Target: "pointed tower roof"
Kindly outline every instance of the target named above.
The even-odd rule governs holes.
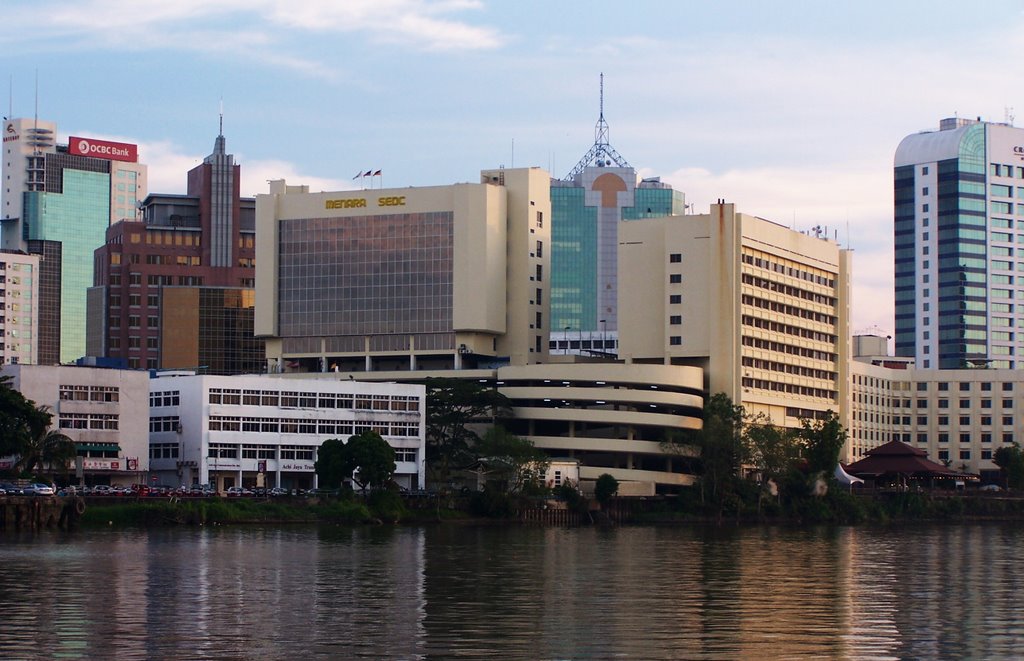
[[[603,73],[600,73],[600,105],[599,118],[595,128],[595,141],[593,146],[563,179],[567,181],[571,181],[586,168],[591,166],[604,167],[614,165],[624,168],[631,168],[628,162],[616,152],[609,142],[609,127],[603,115]]]

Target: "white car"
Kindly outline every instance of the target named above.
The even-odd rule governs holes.
[[[24,493],[27,495],[31,495],[50,496],[55,495],[55,491],[52,486],[40,483],[32,483],[24,488]]]

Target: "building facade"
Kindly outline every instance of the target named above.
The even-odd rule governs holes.
[[[256,334],[265,339],[269,372],[361,372],[405,370],[450,370],[498,364],[526,364],[544,362],[548,355],[550,222],[549,176],[538,168],[483,170],[479,183],[432,187],[318,193],[272,181],[270,194],[257,196],[257,285]]]
[[[325,440],[337,438],[347,441],[350,436],[371,430],[377,431],[396,451],[395,483],[406,489],[424,489],[425,433],[425,390],[423,386],[319,379],[284,379],[267,376],[203,376],[166,374],[152,379],[149,404],[150,460],[155,481],[170,486],[208,484],[222,492],[233,486],[263,486],[306,490],[316,486],[315,464],[317,449]]]
[[[707,393],[723,392],[753,415],[763,414],[782,427],[798,427],[802,418],[819,418],[831,409],[847,427],[849,414],[850,312],[851,253],[831,241],[806,235],[757,217],[736,212],[734,205],[721,202],[711,206],[710,213],[623,222],[620,226],[620,357],[628,362],[699,365],[705,369]]]
[[[99,484],[126,485],[145,482],[149,468],[149,445],[148,441],[149,411],[147,405],[149,379],[146,372],[71,366],[5,365],[0,372],[13,377],[13,387],[38,405],[47,405],[53,416],[53,427],[68,436],[75,444],[83,471],[76,475],[76,465],[69,465],[67,473],[70,483],[93,485]]]
[[[0,250],[0,365],[11,364],[38,364],[39,321],[39,256],[20,252]]]
[[[906,137],[896,150],[894,165],[894,195],[896,355],[913,357],[921,369],[950,369],[980,367],[1007,369],[1020,368],[1024,337],[1017,330],[1024,322],[1024,286],[1020,274],[1024,267],[1019,250],[1024,225],[1024,130],[1003,124],[955,118],[942,120],[939,131],[924,132]]]
[[[637,172],[610,144],[609,127],[603,115],[603,77],[602,73],[600,114],[595,129],[595,141],[591,148],[564,178],[551,180],[551,347],[552,353],[610,357],[615,355],[618,335],[618,232],[620,221],[683,214],[685,207],[684,195],[656,177],[638,180]]]
[[[189,173],[186,195],[149,194],[141,204],[141,222],[121,221],[107,229],[105,243],[94,252],[94,286],[88,291],[88,355],[120,359],[127,367],[154,369],[193,369],[212,374],[260,373],[265,367],[263,342],[254,337],[255,285],[255,200],[240,197],[240,168],[226,152],[224,135],[217,136],[213,153]]]
[[[43,284],[41,306],[48,319],[44,326],[50,334],[41,338],[39,362],[70,362],[86,354],[86,291],[93,281],[92,252],[104,243],[104,233],[112,221],[136,217],[138,200],[144,197],[147,183],[146,166],[138,162],[136,145],[71,136],[67,145],[56,143],[56,123],[33,119],[13,119],[5,122],[3,172],[4,184],[0,198],[0,244],[4,249],[32,252],[42,255],[45,262],[57,252],[59,284],[45,282],[55,270],[52,264],[41,264]],[[59,299],[51,300],[52,291],[59,291]],[[57,347],[50,346],[53,338],[59,343]]]

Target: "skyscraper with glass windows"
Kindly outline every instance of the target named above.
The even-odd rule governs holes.
[[[66,145],[56,143],[56,123],[35,119],[14,119],[4,122],[3,164],[4,184],[0,198],[0,247],[8,250],[25,251],[41,255],[39,313],[40,318],[39,363],[69,362],[86,354],[86,290],[92,283],[93,251],[104,243],[105,230],[113,220],[135,217],[137,201],[145,196],[147,168],[138,162],[136,145],[72,136]],[[49,282],[47,278],[59,278],[59,283]]]
[[[618,226],[621,221],[683,214],[684,195],[656,177],[637,181],[637,172],[610,146],[608,126],[603,116],[603,79],[602,75],[601,111],[595,130],[595,143],[567,176],[551,180],[552,228],[551,264],[551,349],[554,354],[614,355],[617,347],[618,314]]]
[[[918,367],[948,369],[969,367],[1020,368],[1024,348],[1017,339],[1024,339],[1017,329],[1024,324],[1024,290],[1020,276],[1024,269],[1020,248],[1024,240],[1024,200],[1024,130],[1005,124],[955,118],[941,120],[939,131],[924,132],[906,137],[897,148],[894,163],[895,304],[896,355],[914,357]]]

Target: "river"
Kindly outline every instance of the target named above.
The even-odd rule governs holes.
[[[230,527],[25,533],[0,536],[0,658],[25,659],[445,659],[454,658],[543,659],[1013,658],[1024,648],[1023,575],[1019,559],[1024,528],[1009,524],[837,528],[705,527],[538,528],[515,526],[442,525],[423,527]]]

